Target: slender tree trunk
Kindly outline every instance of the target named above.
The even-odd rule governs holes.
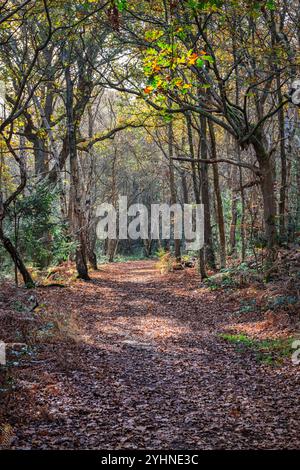
[[[281,241],[283,241],[285,237],[286,233],[285,227],[286,223],[286,219],[287,185],[287,161],[286,154],[285,133],[284,110],[285,109],[281,108],[278,113],[278,119],[280,142],[280,151],[281,173],[280,200],[279,203],[279,232]],[[280,75],[278,75],[277,80],[277,85],[278,91],[277,91],[279,103],[283,101],[280,80]]]
[[[92,194],[95,192],[94,172],[95,170],[94,163],[94,159],[93,148],[89,153],[89,163],[90,165],[88,173],[89,175],[88,181],[86,184],[87,190],[85,195],[86,207],[86,213],[87,225],[86,229],[87,249],[87,257],[92,269],[96,270],[98,269],[97,262],[97,258],[95,250],[97,237],[96,234],[96,229],[95,216],[92,202],[93,198]],[[93,136],[94,132],[94,122],[92,110],[92,106],[90,104],[87,109],[88,113],[88,133],[90,140]]]
[[[246,218],[245,209],[245,197],[243,185],[243,171],[240,166],[238,170],[241,200],[242,210],[241,221],[240,225],[241,245],[241,256],[242,262],[244,262],[246,254],[245,224],[245,216]],[[237,19],[234,20],[232,42],[234,63],[236,63],[238,56],[238,38],[236,37],[237,27]],[[240,106],[240,86],[239,67],[235,67],[235,96],[236,104]],[[235,141],[236,147],[237,158],[240,163],[241,160],[241,149],[238,143]]]
[[[117,240],[115,239],[108,239],[108,245],[107,252],[108,260],[111,264],[114,260],[115,254],[116,254]]]
[[[237,180],[237,167],[232,167],[231,172],[231,214],[230,230],[229,237],[229,249],[228,254],[233,257],[236,253],[236,232],[238,217],[238,196],[236,190],[235,191]]]
[[[300,227],[300,193],[298,190],[297,194],[296,209],[295,219],[296,219],[295,223],[296,227],[296,231],[298,231]],[[300,159],[298,159],[296,169],[296,184],[299,189],[300,187]]]
[[[193,139],[193,133],[191,119],[191,115],[190,113],[186,113],[187,131],[188,135],[189,151],[191,160],[192,158],[191,165],[192,175],[193,187],[196,204],[200,204],[201,202],[199,184],[197,176],[197,162],[195,158],[194,144]]]
[[[76,142],[76,123],[74,122],[73,105],[73,85],[71,77],[69,64],[65,69],[66,91],[66,106],[68,129],[68,141],[70,160],[71,186],[70,198],[72,198],[73,206],[73,230],[74,230],[77,242],[76,251],[76,266],[79,278],[85,280],[90,280],[88,273],[88,269],[86,259],[86,245],[84,225],[84,217],[82,212],[81,203],[79,183],[79,177]]]
[[[218,165],[213,163],[212,167],[213,171],[214,187],[216,199],[216,207],[218,227],[219,231],[220,247],[220,264],[221,268],[226,268],[226,244],[225,225],[224,218],[223,203],[221,195],[220,187]],[[217,155],[216,142],[213,124],[210,120],[209,122],[209,128],[211,147],[211,157],[213,160],[217,160]]]
[[[151,256],[151,254],[153,242],[150,238],[150,240],[146,239],[144,239],[143,242],[145,255],[147,258]]]
[[[0,239],[3,244],[3,245],[6,250],[10,255],[15,265],[21,274],[24,281],[25,286],[28,287],[32,287],[34,286],[34,282],[23,261],[20,255],[17,250],[12,243],[9,238],[5,236],[3,230],[2,226],[2,222],[0,222]]]
[[[111,176],[112,174],[111,185],[111,202],[116,209],[117,206],[118,191],[117,188],[117,156],[118,158],[117,148],[115,147],[112,161]],[[108,260],[110,263],[114,262],[114,259],[117,252],[118,244],[118,238],[112,239],[114,238],[108,238],[107,241],[107,252]]]
[[[279,209],[279,234],[282,242],[286,234],[285,230],[286,220],[286,200],[287,178],[287,163],[285,143],[285,124],[284,120],[285,116],[283,107],[281,107],[278,112],[278,122],[280,142],[280,152],[281,174]],[[283,100],[282,92],[281,75],[277,60],[276,46],[283,46],[279,32],[282,36],[284,22],[279,10],[277,15],[274,11],[271,10],[269,23],[271,35],[271,40],[273,55],[272,65],[276,74],[277,100],[279,105]],[[288,45],[288,48],[285,48],[290,60],[293,56],[293,53]],[[295,74],[296,70],[291,70],[293,76]]]
[[[169,167],[169,181],[170,187],[171,203],[172,205],[177,203],[177,193],[175,183],[175,175],[173,159],[173,130],[172,123],[169,123],[168,128],[168,145]],[[176,260],[180,261],[181,257],[181,240],[174,237],[174,246],[175,256]],[[175,218],[177,214],[174,214],[174,228],[176,223]]]
[[[96,236],[94,226],[92,230],[91,231],[91,227],[89,227],[86,234],[87,238],[87,257],[90,264],[93,270],[97,270],[98,269],[97,262],[97,258],[95,252]]]
[[[183,197],[183,203],[185,204],[189,204],[189,195],[187,183],[186,172],[183,170],[181,174],[182,193]]]
[[[276,216],[276,203],[274,187],[274,175],[272,161],[265,148],[263,140],[263,135],[258,131],[253,137],[252,142],[262,175],[261,178],[261,188],[263,200],[264,220],[266,241],[268,252],[267,260],[271,262],[274,260],[277,241]]]
[[[209,190],[208,171],[208,165],[202,162],[201,167],[201,190],[202,202],[204,206],[204,232],[205,254],[205,260],[210,268],[215,269],[216,267],[214,250],[213,249],[212,232],[211,223],[210,200]],[[208,160],[207,134],[207,122],[206,117],[200,116],[200,139],[201,137],[200,149],[201,159]]]
[[[246,212],[245,193],[243,183],[243,172],[241,167],[240,166],[238,170],[239,174],[239,183],[241,199],[242,212],[241,217],[240,227],[241,245],[241,256],[242,262],[244,262],[246,257],[246,232],[245,228],[246,218]],[[237,147],[237,153],[238,161],[241,161],[241,150],[238,144]]]
[[[192,175],[193,187],[196,204],[201,204],[200,189],[198,185],[196,163],[195,154],[194,150],[193,133],[192,129],[191,116],[189,112],[186,115],[187,128],[188,134],[189,150],[192,161],[191,163]],[[207,278],[206,266],[205,255],[205,249],[203,246],[199,251],[198,255],[199,265],[199,273],[202,280]],[[204,217],[206,217],[206,213],[204,213]],[[204,224],[207,222],[205,218]]]
[[[237,197],[236,193],[232,190],[231,205],[231,221],[230,226],[229,245],[230,247],[229,251],[229,255],[232,256],[235,254],[236,250],[236,230],[238,213],[237,208]]]

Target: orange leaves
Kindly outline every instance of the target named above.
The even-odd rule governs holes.
[[[195,64],[198,58],[199,57],[197,53],[193,52],[195,53],[192,53],[189,57],[188,55],[187,61],[187,65],[189,65],[190,66]]]
[[[161,71],[161,65],[158,64],[157,60],[154,60],[151,65],[152,66],[152,70],[153,72],[157,72]]]
[[[146,94],[150,94],[153,90],[154,89],[153,86],[148,86],[144,89],[144,93]]]

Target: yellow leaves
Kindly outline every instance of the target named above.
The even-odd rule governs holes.
[[[174,61],[177,65],[181,65],[186,63],[186,59],[183,55],[182,57],[179,57],[174,60]]]
[[[15,187],[14,179],[12,173],[11,169],[9,165],[9,164],[4,162],[3,158],[1,162],[0,160],[0,175],[1,179],[0,181],[0,185],[5,184],[6,189],[10,192],[14,191]],[[8,161],[7,155],[6,157],[3,157]]]
[[[161,71],[161,66],[157,64],[157,63],[156,59],[152,64],[152,70],[153,72],[157,72]]]
[[[36,133],[38,137],[42,139],[46,139],[47,137],[47,131],[43,128],[41,128],[37,130]]]
[[[0,150],[6,150],[6,144],[3,138],[0,137]]]
[[[164,32],[160,30],[150,30],[145,33],[145,39],[149,42],[154,42],[158,40],[159,38],[163,36]]]

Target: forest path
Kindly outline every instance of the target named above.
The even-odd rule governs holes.
[[[20,385],[18,407],[23,409],[24,419],[15,427],[16,437],[13,448],[58,449],[115,449],[136,448],[161,449],[266,448],[299,447],[299,384],[290,368],[275,368],[258,363],[250,354],[242,354],[218,336],[224,327],[236,320],[234,303],[221,294],[199,287],[199,280],[192,269],[161,276],[152,261],[140,261],[103,266],[90,283],[76,282],[66,289],[39,289],[40,299],[53,311],[71,314],[71,319],[65,330],[65,335],[75,337],[76,341],[46,344],[39,354],[39,360],[24,369]]]

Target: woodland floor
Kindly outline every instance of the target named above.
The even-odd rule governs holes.
[[[52,323],[40,327],[33,356],[23,358],[14,374],[15,387],[7,403],[7,420],[12,426],[14,435],[12,449],[250,449],[300,448],[299,366],[293,366],[289,358],[280,365],[269,365],[258,361],[254,353],[237,350],[235,345],[225,341],[219,334],[239,324],[256,328],[265,324],[265,319],[256,313],[242,317],[238,312],[240,292],[228,294],[199,287],[199,280],[192,269],[164,275],[158,273],[152,261],[142,261],[107,265],[92,275],[92,282],[86,283],[77,281],[64,288],[39,288],[36,295],[40,306],[34,315],[49,318],[55,314],[58,335],[51,335]],[[1,298],[0,307],[10,308],[12,302],[31,294],[8,286]]]

